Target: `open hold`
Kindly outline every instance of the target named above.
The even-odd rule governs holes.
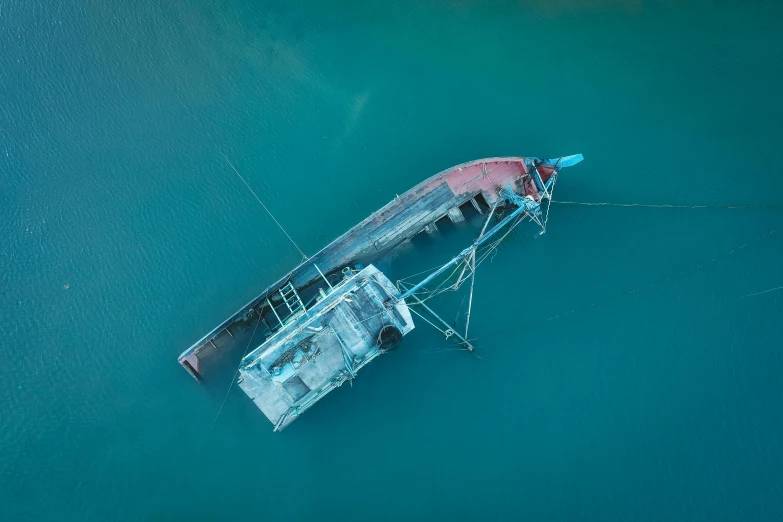
[[[479,212],[483,214],[491,209],[491,205],[487,202],[485,198],[481,193],[477,193],[472,199],[471,204],[475,203],[474,208],[479,207],[475,209]]]

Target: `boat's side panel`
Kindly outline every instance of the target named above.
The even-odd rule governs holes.
[[[396,202],[391,209],[376,215],[373,220],[351,229],[350,233],[334,243],[333,247],[315,256],[314,260],[319,266],[339,267],[349,263],[354,259],[366,257],[383,251],[418,233],[429,223],[442,217],[454,203],[454,195],[446,183],[442,183],[434,189],[423,194],[417,199]]]
[[[498,159],[472,163],[446,171],[420,184],[388,204],[329,245],[311,259],[326,273],[339,268],[356,259],[383,252],[414,236],[430,224],[447,215],[450,209],[457,207],[479,194],[491,204],[497,199],[497,188],[511,182],[514,189],[522,191],[524,187],[516,182],[527,172],[523,159]],[[295,283],[302,285],[318,277],[316,270],[308,263],[293,275]]]
[[[508,182],[513,182],[528,172],[523,160],[510,160],[496,159],[470,164],[464,167],[455,169],[445,176],[445,180],[456,196],[465,195],[472,197],[479,193],[491,204],[497,199],[497,188],[503,186]]]

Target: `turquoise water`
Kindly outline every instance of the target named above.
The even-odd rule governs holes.
[[[227,165],[212,142],[226,154],[304,250],[311,254],[391,198],[442,168],[483,156],[585,154],[586,162],[562,173],[555,200],[688,205],[781,205],[783,40],[778,26],[783,9],[777,2],[604,1],[428,2],[368,7],[365,3],[197,1],[39,3],[0,1],[0,394],[0,499],[3,520],[422,520],[779,520],[783,505],[782,290],[749,295],[782,286],[783,211],[771,209],[685,209],[553,206],[546,235],[519,229],[478,277],[471,325],[481,359],[448,348],[439,335],[421,323],[397,351],[365,368],[352,387],[341,387],[280,435],[235,386],[217,418],[233,368],[222,379],[200,387],[175,362],[181,351],[298,262],[300,257]],[[424,243],[421,253],[439,261],[442,250]]]

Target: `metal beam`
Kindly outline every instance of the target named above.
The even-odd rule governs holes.
[[[538,206],[538,203],[523,198],[519,198],[519,204],[522,205],[492,228],[484,235],[475,241],[473,245],[465,249],[459,254],[423,280],[402,294],[398,299],[404,299],[412,295],[434,279],[469,255],[474,249],[479,247],[519,215],[525,213],[529,210]]]
[[[318,267],[316,263],[313,263],[313,265],[316,269],[325,282],[326,282],[330,289],[333,289],[333,287],[328,280],[321,271],[319,267]]]
[[[466,323],[465,330],[465,337],[469,336],[468,335],[468,331],[470,320],[474,288],[476,268],[475,263],[475,249],[470,259],[472,266],[471,286],[470,290],[469,303],[467,311]]]
[[[412,298],[442,324],[457,337],[460,339],[469,351],[473,352],[474,348],[471,343],[452,328],[430,308],[415,295],[411,295]]]

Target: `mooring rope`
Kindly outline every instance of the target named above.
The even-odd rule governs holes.
[[[772,288],[767,290],[755,293],[748,294],[744,296],[742,296],[743,299],[748,297],[760,295],[770,292],[783,289],[783,285],[778,287]]]
[[[623,203],[599,202],[558,201],[550,200],[550,203],[586,206],[617,207],[634,207],[657,208],[703,209],[766,209],[783,210],[783,206],[778,205],[692,205],[656,204],[641,204],[633,203],[629,204]]]
[[[776,233],[776,230],[771,230],[767,232],[749,240],[743,244],[721,254],[717,255],[711,259],[698,265],[687,268],[674,275],[670,275],[629,291],[625,291],[620,293],[608,296],[583,306],[578,307],[566,312],[546,318],[530,321],[526,323],[510,329],[495,330],[486,337],[490,337],[524,329],[537,324],[546,323],[551,321],[569,316],[578,312],[590,309],[601,303],[612,302],[651,288],[693,272],[706,266],[711,263],[734,254],[744,248]],[[758,295],[783,288],[779,287],[754,294],[750,294],[742,297]]]

